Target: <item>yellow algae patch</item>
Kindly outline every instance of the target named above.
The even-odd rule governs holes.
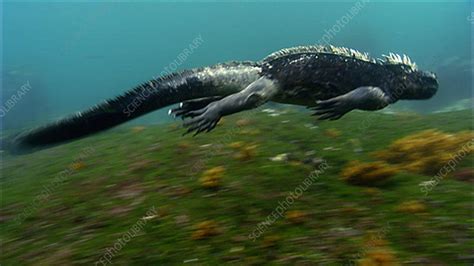
[[[358,261],[358,265],[361,266],[391,266],[400,265],[397,261],[394,254],[390,249],[386,248],[377,248],[367,251],[367,252],[364,257]]]
[[[199,240],[208,238],[219,234],[218,226],[216,222],[211,220],[207,220],[200,223],[196,225],[194,231],[192,235],[192,239],[195,240]]]
[[[257,145],[253,144],[254,145],[245,145],[244,147],[240,148],[236,155],[235,156],[236,159],[244,161],[250,160],[256,156],[256,153]]]
[[[414,200],[410,201],[403,202],[399,205],[397,206],[396,210],[400,212],[411,213],[419,213],[427,211],[425,210],[427,209],[425,204],[421,202]]]
[[[222,177],[225,171],[225,167],[219,166],[207,170],[203,173],[202,177],[199,180],[202,186],[206,188],[216,188],[220,186]]]
[[[297,224],[301,224],[305,222],[308,216],[306,212],[299,210],[294,210],[292,211],[288,211],[286,214],[286,218],[290,223]]]
[[[228,145],[230,147],[236,150],[236,153],[234,154],[234,158],[244,161],[249,160],[255,157],[256,155],[256,150],[258,146],[259,145],[254,144],[250,144],[239,141],[238,142],[234,142]]]
[[[230,147],[236,149],[242,148],[244,145],[244,143],[240,141],[236,141],[238,142],[233,142],[228,145]]]
[[[342,135],[341,131],[333,128],[331,128],[326,130],[325,129],[324,134],[327,136],[332,138],[336,138]]]
[[[248,126],[251,123],[249,119],[242,118],[244,119],[240,119],[236,121],[236,125],[240,127]]]
[[[186,141],[182,141],[177,144],[177,148],[180,150],[186,150],[192,147],[191,143],[190,143]]]
[[[75,170],[79,170],[85,168],[86,164],[80,161],[79,162],[75,162],[70,165],[70,169]]]
[[[374,162],[364,163],[356,160],[351,162],[345,167],[341,173],[342,179],[351,184],[358,185],[367,185],[365,186],[377,185],[382,182],[386,180],[397,173],[397,170],[389,165],[383,162],[378,161]]]
[[[389,163],[395,165],[400,169],[417,173],[430,175],[436,173],[451,160],[456,160],[455,164],[464,157],[474,151],[473,141],[474,139],[474,132],[470,131],[465,131],[453,134],[446,133],[432,129],[419,132],[402,138],[395,141],[386,149],[375,153],[376,157]]]

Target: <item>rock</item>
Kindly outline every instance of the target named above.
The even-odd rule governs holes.
[[[283,154],[276,155],[275,157],[270,158],[271,161],[278,162],[283,162],[281,161],[285,162],[288,161],[289,158],[287,153],[283,153]]]
[[[212,144],[204,144],[199,146],[201,148],[208,148],[212,146]]]
[[[287,112],[281,111],[280,112],[274,109],[266,108],[268,109],[263,109],[262,112],[266,113],[270,116],[275,117],[285,113]]]
[[[239,246],[235,247],[232,247],[229,251],[230,253],[234,253],[243,251],[245,248],[244,246]]]
[[[265,109],[263,109],[262,112],[269,113],[273,113],[277,111],[275,109],[267,108]]]
[[[316,125],[314,125],[310,123],[305,123],[304,126],[310,129],[315,129],[320,128]]]
[[[338,148],[335,148],[331,146],[323,148],[323,150],[328,151],[337,151],[342,149]]]
[[[179,215],[175,217],[175,223],[178,225],[182,226],[188,224],[190,220],[188,216],[186,215]]]
[[[319,157],[308,157],[303,160],[303,163],[311,166],[316,167],[320,166],[325,160]]]

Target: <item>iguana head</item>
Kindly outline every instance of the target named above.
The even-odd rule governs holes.
[[[428,99],[434,96],[438,89],[439,84],[436,76],[434,73],[427,71],[417,71],[406,76],[406,79],[404,83],[406,90],[405,96],[409,99]]]
[[[390,54],[389,56],[385,56],[385,60],[384,64],[389,68],[394,75],[391,86],[394,86],[394,96],[399,99],[428,99],[434,96],[438,89],[439,84],[436,75],[431,72],[419,70],[414,62],[413,63],[407,55],[402,56],[394,54]]]

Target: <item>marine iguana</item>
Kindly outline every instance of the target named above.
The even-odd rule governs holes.
[[[296,47],[280,50],[271,54],[258,62],[232,62],[178,72],[148,81],[116,98],[105,101],[83,112],[79,112],[51,124],[24,132],[14,137],[9,146],[10,150],[17,153],[26,152],[83,137],[115,126],[155,110],[181,102],[178,108],[170,109],[170,114],[183,118],[187,132],[197,134],[214,129],[221,117],[257,107],[269,101],[307,106],[321,119],[335,120],[354,109],[367,110],[379,110],[399,100],[412,99],[427,99],[432,97],[438,89],[438,83],[435,74],[418,70],[415,64],[405,55],[401,56],[391,53],[382,59],[373,58],[366,54],[349,48],[317,45]]]

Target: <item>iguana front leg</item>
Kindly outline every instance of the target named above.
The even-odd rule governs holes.
[[[193,118],[185,122],[184,126],[188,128],[186,134],[195,131],[195,136],[204,130],[208,132],[214,128],[222,116],[228,115],[242,111],[255,108],[263,104],[269,100],[278,92],[279,88],[277,82],[266,77],[262,77],[249,85],[245,89],[237,93],[228,96],[220,100],[212,102],[205,107],[201,109],[187,113],[189,114],[187,115]]]
[[[332,120],[336,120],[340,118],[345,114],[355,109],[366,110],[377,110],[382,109],[388,105],[395,102],[395,100],[385,93],[380,87],[360,87],[343,95],[322,101],[317,101],[317,106],[310,108],[315,111],[313,115],[317,115],[319,120],[323,120],[327,119]]]

